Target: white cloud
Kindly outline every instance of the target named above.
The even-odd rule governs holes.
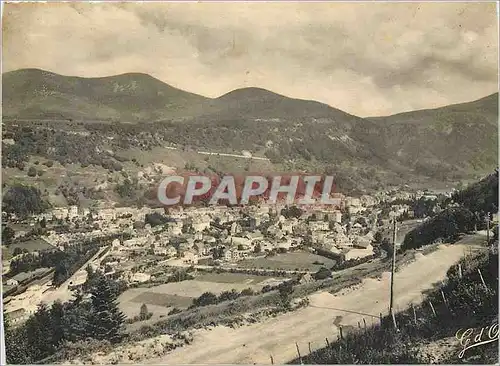
[[[189,3],[99,3],[19,4],[7,3],[4,9],[4,38],[3,71],[29,67],[36,67],[67,75],[103,76],[129,72],[142,72],[150,74],[176,87],[208,96],[216,97],[238,87],[259,86],[288,96],[321,101],[360,116],[387,114],[472,100],[497,91],[498,36],[495,3]]]

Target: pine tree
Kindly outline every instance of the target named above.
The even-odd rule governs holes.
[[[105,276],[101,275],[96,281],[91,292],[92,296],[92,308],[93,312],[91,328],[92,326],[92,338],[103,340],[104,339],[108,340],[111,342],[116,342],[120,340],[120,329],[124,322],[125,317],[118,307],[116,300],[116,293],[114,292]]]
[[[141,308],[140,309],[140,315],[139,313],[140,320],[146,320],[148,318],[149,312],[146,304],[142,304]]]
[[[38,308],[34,315],[27,320],[26,325],[27,343],[30,347],[31,358],[35,361],[39,361],[54,353],[56,349],[52,342],[52,336],[51,338],[52,330],[51,317],[49,308],[43,302]]]
[[[62,303],[58,300],[59,301],[54,302],[50,310],[51,325],[51,329],[52,333],[51,336],[52,340],[52,344],[56,347],[60,345],[65,338],[65,335],[63,327],[64,307]]]
[[[7,226],[3,229],[2,234],[3,244],[7,246],[9,246],[12,242],[15,236],[15,232],[11,227]]]
[[[64,316],[62,324],[62,331],[64,334],[66,340],[73,342],[92,337],[92,332],[93,330],[91,326],[92,316],[92,304],[84,301],[82,293],[76,293],[76,297],[73,301],[64,304]]]
[[[291,306],[291,296],[293,292],[293,285],[291,281],[281,283],[278,287],[280,301],[283,308],[289,310]]]

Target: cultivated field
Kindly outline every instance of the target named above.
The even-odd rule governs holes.
[[[135,288],[133,289],[129,289],[119,296],[118,300],[120,309],[127,317],[132,318],[137,315],[139,315],[140,308],[142,304],[146,304],[148,308],[148,311],[153,313],[152,321],[159,320],[159,317],[167,316],[169,311],[174,307],[182,308],[186,308],[192,304],[192,298],[180,296],[176,296],[167,294],[159,294],[152,291],[148,288]]]
[[[334,264],[333,260],[315,254],[304,252],[292,252],[288,253],[280,254],[265,258],[248,259],[238,262],[238,267],[259,268],[277,270],[305,270],[314,272],[318,270],[322,267],[331,268]]]
[[[154,314],[154,316],[165,315],[174,307],[181,308],[187,308],[192,304],[192,300],[200,296],[205,292],[211,292],[218,295],[225,291],[230,291],[233,289],[240,291],[250,288],[255,291],[259,291],[267,284],[273,282],[273,279],[265,276],[259,276],[231,273],[207,273],[197,276],[195,280],[191,280],[165,284],[147,288],[135,288],[125,291],[119,298],[120,308],[127,316],[132,317],[138,314],[140,306],[144,303],[148,306],[148,310]]]
[[[46,240],[36,239],[32,239],[22,242],[18,242],[13,244],[8,247],[2,248],[2,255],[4,259],[11,258],[13,255],[15,248],[19,248],[24,251],[25,249],[29,252],[49,250],[54,250],[58,248],[45,241]]]

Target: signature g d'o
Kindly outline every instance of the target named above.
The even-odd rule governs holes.
[[[460,341],[460,344],[465,348],[461,351],[458,356],[461,360],[467,350],[479,346],[498,341],[499,337],[499,327],[497,323],[489,326],[478,329],[471,328],[463,330],[464,329],[459,329],[456,334],[456,338]]]

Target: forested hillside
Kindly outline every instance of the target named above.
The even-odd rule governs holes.
[[[402,245],[402,249],[418,248],[424,245],[430,244],[438,240],[442,240],[452,242],[459,238],[459,234],[473,231],[476,229],[486,229],[486,216],[491,220],[491,215],[498,212],[498,169],[494,173],[489,175],[480,181],[471,185],[464,189],[454,193],[446,208],[442,211],[431,217],[419,226],[411,231],[407,234]]]

